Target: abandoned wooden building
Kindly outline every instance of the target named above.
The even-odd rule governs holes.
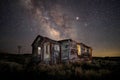
[[[88,45],[82,44],[84,43],[79,43],[71,39],[67,39],[58,41],[53,40],[49,38],[38,35],[32,44],[32,53],[34,56],[36,61],[41,62],[39,63],[52,64],[67,62],[83,61],[91,61],[92,57],[92,48],[87,46]]]

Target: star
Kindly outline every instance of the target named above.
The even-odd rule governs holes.
[[[79,20],[79,17],[77,15],[76,20]]]

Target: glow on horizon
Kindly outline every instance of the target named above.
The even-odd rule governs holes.
[[[116,56],[120,57],[120,53],[117,51],[95,51],[93,50],[92,54],[93,58],[94,56],[99,57],[115,57],[113,56],[117,57]]]

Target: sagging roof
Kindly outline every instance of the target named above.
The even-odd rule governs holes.
[[[84,46],[85,47],[93,49],[91,47],[86,45],[83,43],[79,43],[71,39],[65,39],[57,41],[50,39],[50,38],[39,35],[38,35],[34,41],[33,42],[31,46],[33,46],[36,41],[40,39],[43,40],[49,40],[51,42],[56,43],[60,43],[66,41],[76,42],[76,43]]]
[[[50,42],[57,43],[57,41],[50,39],[50,38],[39,35],[38,35],[33,42],[31,46],[33,46],[36,41],[40,39],[41,40],[49,40]]]
[[[74,41],[71,39],[66,39],[62,40],[57,41],[59,42],[70,41]]]

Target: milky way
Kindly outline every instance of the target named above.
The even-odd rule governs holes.
[[[51,1],[51,2],[48,0],[26,0],[28,1],[23,0],[22,3],[24,4],[25,8],[29,9],[32,13],[32,15],[34,18],[39,24],[39,26],[35,29],[39,30],[38,33],[45,36],[49,37],[53,39],[58,40],[66,38],[74,38],[76,34],[76,30],[75,32],[76,29],[74,25],[73,27],[72,24],[73,20],[69,17],[71,16],[68,16],[67,11],[64,7],[61,6],[63,5],[58,4],[58,2],[54,0]],[[74,35],[69,34],[71,33],[74,33]],[[53,1],[55,2],[52,2]]]

